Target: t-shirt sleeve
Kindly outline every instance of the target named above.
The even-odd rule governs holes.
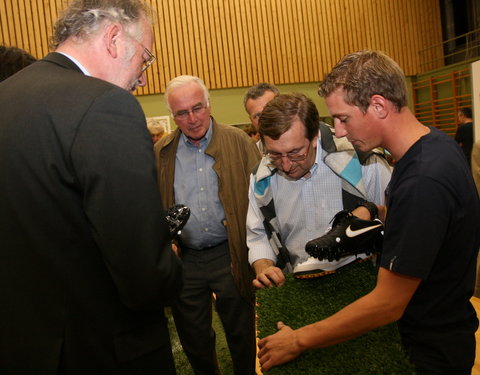
[[[385,226],[385,235],[380,263],[380,266],[395,272],[410,276],[424,279],[428,277],[446,235],[451,207],[450,202],[452,198],[447,194],[447,190],[438,182],[428,177],[419,175],[410,177],[402,182],[389,199],[389,204]]]

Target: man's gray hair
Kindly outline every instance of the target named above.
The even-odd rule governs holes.
[[[271,91],[277,97],[280,93],[279,89],[273,84],[264,82],[256,84],[248,89],[244,96],[243,105],[244,103],[245,110],[247,110],[246,104],[249,99],[256,99],[264,95],[266,91]]]
[[[193,82],[197,84],[201,88],[203,92],[206,105],[208,108],[210,105],[210,99],[209,92],[202,79],[198,77],[189,75],[182,75],[174,78],[167,84],[165,94],[165,100],[168,110],[172,113],[169,102],[169,97],[172,90],[189,84]]]
[[[150,8],[144,0],[74,0],[69,5],[62,13],[54,25],[54,30],[50,45],[52,49],[55,49],[62,43],[70,37],[83,38],[96,33],[102,26],[106,20],[128,26],[138,24],[141,19],[146,18],[150,23],[152,13]],[[139,39],[142,35],[136,35]],[[139,27],[137,33],[141,32]]]

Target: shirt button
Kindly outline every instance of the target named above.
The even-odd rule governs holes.
[[[205,232],[208,232],[209,230],[209,228],[205,228]]]
[[[197,169],[201,172],[203,171],[203,168],[201,168]]]

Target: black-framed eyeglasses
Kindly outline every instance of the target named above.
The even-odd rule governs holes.
[[[173,114],[173,118],[177,119],[178,120],[184,120],[188,118],[191,112],[194,115],[202,115],[205,111],[208,106],[206,104],[200,103],[191,108],[190,110],[180,110]]]
[[[297,152],[280,153],[272,152],[266,152],[265,155],[269,157],[272,161],[279,161],[281,158],[286,157],[291,161],[293,162],[302,161],[306,159],[308,155],[311,142],[309,140],[306,151],[304,154],[300,154]]]
[[[144,48],[144,52],[149,56],[148,60],[144,60],[143,64],[142,73],[156,61],[156,58],[150,50],[145,47],[141,46]]]

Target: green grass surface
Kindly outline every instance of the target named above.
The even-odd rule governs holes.
[[[225,375],[229,375],[233,374],[233,367],[222,324],[214,308],[213,317],[213,321],[212,323],[216,333],[216,344],[217,356],[221,373]],[[170,337],[172,345],[172,350],[178,375],[195,375],[188,360],[184,352],[178,337],[173,318],[169,309],[167,309],[167,314],[169,325]]]
[[[280,288],[265,289],[257,291],[257,308],[259,337],[262,338],[276,332],[276,322],[280,320],[294,329],[315,322],[331,315],[350,303],[372,290],[376,281],[376,270],[371,261],[346,266],[336,272],[338,273],[319,278],[298,280],[288,274],[286,284]],[[414,374],[413,368],[408,360],[400,342],[400,338],[396,323],[375,330],[350,341],[327,348],[307,351],[290,363],[274,368],[267,373],[271,375],[306,374],[330,375],[343,374],[402,374]]]

